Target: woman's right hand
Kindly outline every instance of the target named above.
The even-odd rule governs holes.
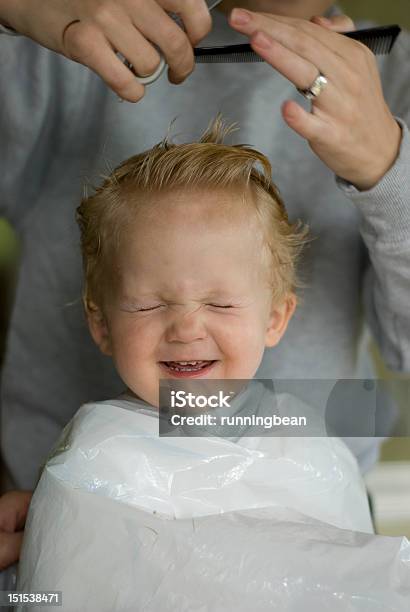
[[[9,566],[18,561],[20,553],[27,513],[32,496],[32,491],[11,491],[4,494],[0,497],[0,570],[4,570]]]
[[[193,48],[211,29],[211,18],[205,0],[12,0],[0,0],[0,22],[31,38],[42,45],[92,69],[122,98],[132,102],[138,102],[144,95],[144,86],[137,81],[131,72],[116,55],[116,51],[120,52],[133,66],[137,74],[144,76],[152,74],[160,63],[160,57],[152,42],[160,48],[169,67],[168,78],[173,83],[180,83],[192,72],[194,65]],[[186,33],[173,21],[167,12],[177,13],[183,21]]]

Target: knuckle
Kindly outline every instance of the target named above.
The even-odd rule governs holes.
[[[294,38],[294,48],[297,54],[303,57],[308,56],[310,47],[310,37],[303,33],[297,33],[296,30],[293,36]]]
[[[64,41],[65,51],[69,58],[76,61],[84,60],[91,52],[93,36],[93,28],[85,24],[79,23],[77,27],[72,27],[67,30]]]
[[[94,13],[94,18],[95,22],[99,25],[104,26],[112,21],[113,16],[112,7],[112,3],[107,0],[99,3]]]
[[[309,143],[314,146],[319,147],[323,144],[323,137],[319,134],[315,132],[309,137]]]
[[[173,27],[173,29],[169,31],[167,38],[166,36],[167,44],[167,50],[170,55],[175,56],[180,56],[184,54],[189,50],[190,46],[188,40],[182,30],[181,31],[179,27],[176,31]]]

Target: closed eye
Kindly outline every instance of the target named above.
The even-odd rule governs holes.
[[[158,309],[162,307],[164,305],[160,304],[158,305],[150,307],[138,308],[137,307],[137,312],[144,312],[153,311]]]
[[[138,313],[151,312],[160,309],[163,305],[164,304],[159,304],[154,306],[146,307],[138,307],[137,305],[133,305],[129,304],[131,305],[125,305],[120,308],[121,311],[131,313]]]
[[[234,308],[234,306],[229,304],[228,305],[212,304],[206,304],[209,306],[217,308],[225,309]]]

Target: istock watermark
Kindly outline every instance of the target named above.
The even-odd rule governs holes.
[[[166,379],[160,381],[159,432],[160,436],[215,436],[232,438],[262,436],[318,436],[365,437],[410,436],[410,380],[385,381],[378,379],[265,379],[239,380],[208,380],[198,379],[186,381]]]
[[[177,391],[172,389],[170,392],[170,404],[171,408],[219,408],[223,407],[230,408],[230,401],[235,395],[235,391],[230,391],[227,395],[221,390],[216,394],[208,396],[201,394],[197,395],[190,391],[181,390]]]

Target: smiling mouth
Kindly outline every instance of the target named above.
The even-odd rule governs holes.
[[[201,372],[207,368],[211,365],[215,363],[216,360],[193,360],[191,361],[160,361],[161,365],[165,366],[169,371],[177,373]]]
[[[208,377],[215,367],[220,362],[217,360],[182,360],[178,361],[160,361],[159,364],[164,372],[173,379],[198,378]]]

